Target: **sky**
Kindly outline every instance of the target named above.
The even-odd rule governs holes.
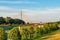
[[[14,17],[12,18],[16,17],[14,18],[20,18],[19,12],[20,14],[21,12],[22,10],[23,16],[23,20],[31,22],[36,22],[34,23],[42,22],[46,22],[59,21],[60,19],[60,0],[0,0],[0,16],[6,17],[7,16]],[[18,15],[19,15],[19,16],[18,17]]]

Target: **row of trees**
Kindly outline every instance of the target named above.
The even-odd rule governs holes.
[[[42,27],[35,26],[37,27],[35,27],[31,25],[32,26],[28,25],[30,26],[18,27],[20,28],[16,27],[15,27],[9,31],[7,35],[6,34],[4,29],[2,28],[0,28],[0,40],[8,40],[6,39],[13,40],[33,40],[39,37],[40,37],[45,34],[49,33],[58,29],[59,29],[58,24],[56,23],[47,23],[42,25],[44,26]]]
[[[6,36],[5,31],[3,28],[0,28],[0,40],[6,40]]]
[[[5,17],[7,18],[0,17],[0,24],[24,24],[26,23],[22,20],[18,19],[14,19],[10,17]]]
[[[57,23],[47,23],[42,26],[44,27],[40,27],[36,26],[37,27],[31,26],[26,26],[28,27],[24,26],[26,27],[20,27],[19,31],[18,28],[14,28],[11,30],[10,31],[8,34],[8,38],[11,40],[11,39],[14,40],[33,40],[38,37],[40,37],[45,34],[49,33],[58,29],[59,29],[57,25]]]

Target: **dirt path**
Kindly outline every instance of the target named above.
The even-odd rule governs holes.
[[[56,32],[55,34],[45,37],[44,40],[60,40],[60,32]]]

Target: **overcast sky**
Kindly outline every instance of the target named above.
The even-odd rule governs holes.
[[[0,16],[11,16],[11,17],[17,17],[16,15],[19,15],[20,12],[21,12],[21,9],[23,14],[23,15],[25,15],[25,16],[23,16],[23,18],[24,20],[28,20],[29,21],[29,20],[33,22],[40,22],[41,20],[43,22],[57,21],[60,20],[60,0],[0,0]],[[18,18],[20,18],[20,16],[18,16]],[[30,19],[28,20],[28,19]],[[25,16],[26,16],[26,17]]]

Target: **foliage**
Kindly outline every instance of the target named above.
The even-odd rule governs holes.
[[[6,38],[5,33],[5,32],[3,28],[0,28],[0,40],[5,40],[5,36]]]
[[[19,40],[20,39],[20,35],[18,29],[16,28],[14,28],[10,30],[8,34],[8,38],[11,40]]]
[[[38,37],[41,37],[43,35],[56,30],[58,29],[57,25],[58,24],[54,22],[52,23],[47,23],[43,24],[43,27],[34,26],[36,27],[29,25],[28,27],[24,26],[26,27],[21,27],[20,29],[20,33],[22,37],[21,40],[33,40]]]
[[[26,25],[28,24],[22,26],[21,24],[18,31],[18,27],[16,27],[10,30],[8,34],[8,38],[11,40],[33,40],[39,37],[43,37],[41,36],[51,32],[56,30],[60,28],[58,28],[58,23],[56,22],[52,22],[48,23],[41,24],[43,25],[42,27],[40,23],[40,25],[35,26],[37,25],[33,26],[35,25],[28,25],[30,24]],[[16,20],[20,21],[18,19],[15,19],[16,23],[17,23],[17,21]],[[12,25],[14,25],[13,23]],[[40,27],[39,28],[39,26],[40,26]],[[17,25],[17,24],[16,24],[16,25]]]
[[[5,23],[5,19],[2,17],[0,17],[0,24],[4,24]]]
[[[25,24],[25,22],[23,20],[19,19],[14,19],[10,17],[5,17],[7,18],[0,17],[0,24]]]

